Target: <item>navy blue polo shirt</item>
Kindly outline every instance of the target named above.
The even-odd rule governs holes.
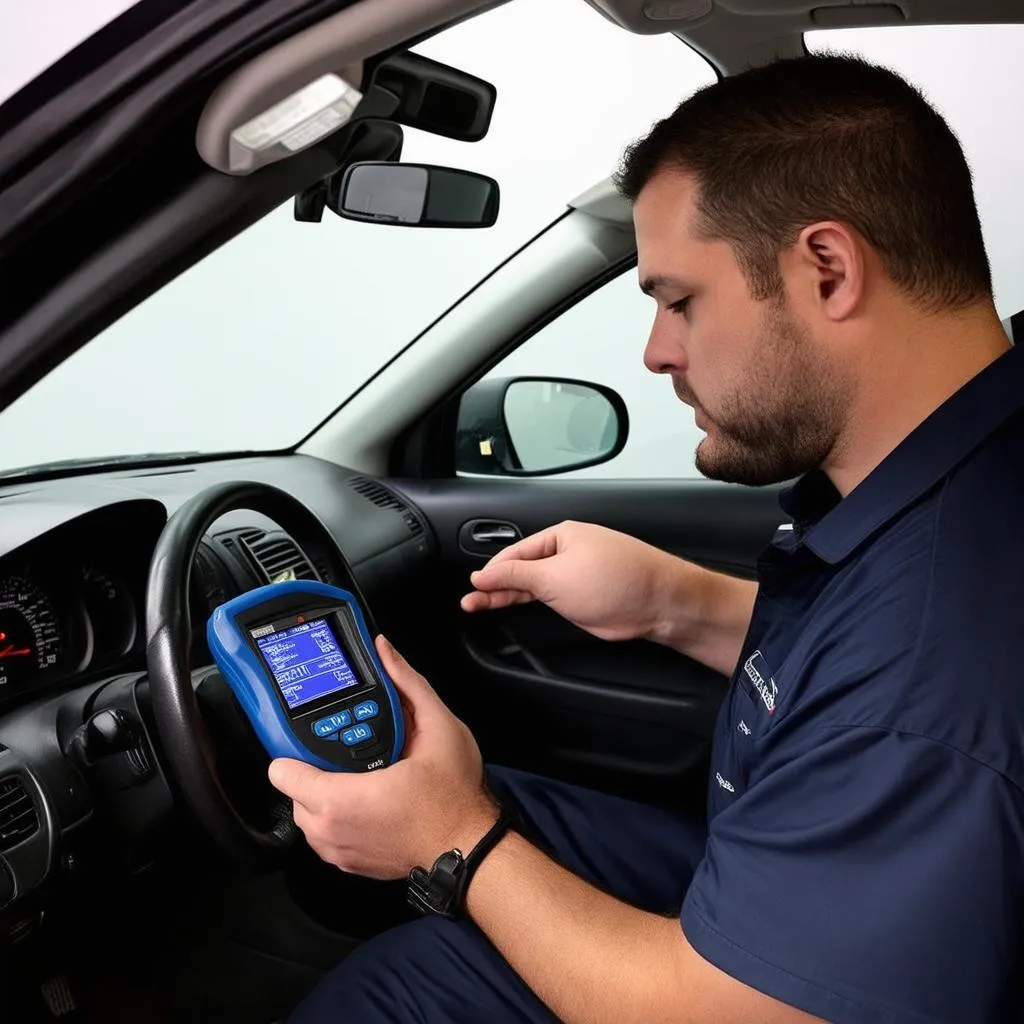
[[[711,768],[708,846],[681,911],[688,942],[707,960],[751,987],[834,1022],[985,1022],[1024,1018],[1019,992],[1009,991],[1024,955],[1024,350],[1014,347],[944,403],[843,500],[820,471],[802,478],[782,499],[793,525],[780,530],[759,561],[759,591],[747,638],[718,720]]]

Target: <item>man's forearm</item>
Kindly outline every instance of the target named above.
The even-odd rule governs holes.
[[[813,1024],[813,1018],[736,980],[701,957],[688,943],[677,917],[662,917],[625,904],[588,884],[547,857],[517,833],[508,833],[481,863],[468,889],[467,907],[472,918],[529,988],[566,1024],[701,1024],[713,1021],[717,1024]]]
[[[694,956],[684,939],[679,921],[638,910],[594,888],[555,863],[517,834],[509,833],[481,864],[469,888],[467,906],[472,918],[525,982],[565,1024],[591,1024],[691,1020],[682,1010],[680,995],[685,989],[687,955]]]
[[[659,603],[661,611],[649,638],[672,648],[726,675],[733,674],[750,623],[757,587],[756,582],[736,578],[704,569],[674,557],[666,567],[666,574]]]

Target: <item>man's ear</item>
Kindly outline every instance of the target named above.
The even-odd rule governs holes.
[[[853,315],[862,302],[865,288],[865,263],[863,241],[858,234],[847,226],[838,222],[820,222],[803,229],[791,254],[799,265],[801,277],[809,282],[812,292],[811,298],[824,316],[833,321],[843,320]]]

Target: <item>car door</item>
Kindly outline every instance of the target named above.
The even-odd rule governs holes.
[[[506,356],[427,419],[449,423],[434,435],[433,459],[407,458],[402,478],[392,481],[425,513],[439,541],[440,563],[421,662],[455,708],[473,727],[488,757],[654,802],[703,801],[704,773],[714,720],[728,680],[710,669],[665,647],[643,640],[611,643],[598,640],[537,603],[471,616],[459,610],[459,599],[469,588],[468,575],[510,542],[565,520],[593,522],[635,536],[677,556],[728,574],[754,578],[758,555],[783,520],[776,488],[749,488],[703,480],[694,468],[694,448],[702,435],[693,425],[691,410],[676,400],[669,380],[646,372],[641,357],[654,307],[637,289],[634,260],[627,260],[583,291],[557,316],[514,339]],[[591,382],[616,393],[625,407],[629,433],[617,454],[593,457],[585,468],[569,468],[580,457],[550,458],[542,470],[517,469],[513,477],[488,473],[485,459],[472,460],[456,440],[491,392],[529,378],[538,388],[555,379]],[[489,433],[482,449],[493,457]]]

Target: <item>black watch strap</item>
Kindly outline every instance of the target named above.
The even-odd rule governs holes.
[[[513,824],[513,813],[502,804],[497,821],[465,857],[458,848],[444,852],[435,861],[429,872],[418,866],[411,869],[408,876],[407,901],[422,914],[432,914],[454,919],[462,915],[469,882],[481,862]]]

